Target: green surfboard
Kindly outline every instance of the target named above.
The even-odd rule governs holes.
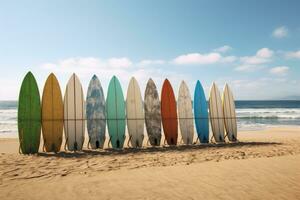
[[[20,147],[22,154],[30,154],[37,153],[39,149],[40,142],[41,126],[41,111],[40,96],[38,86],[36,81],[32,73],[28,72],[23,80],[20,91],[19,95],[18,108],[18,128]]]
[[[108,130],[110,138],[110,142],[111,142],[113,148],[122,148],[124,144],[125,136],[125,128],[126,124],[125,119],[125,105],[124,98],[122,90],[120,83],[117,78],[114,75],[113,77],[110,81],[108,89],[107,97],[106,101],[107,117]]]

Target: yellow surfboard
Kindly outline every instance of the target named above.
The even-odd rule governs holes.
[[[60,151],[61,146],[62,142],[63,126],[64,113],[62,96],[59,84],[57,78],[52,72],[48,77],[45,84],[43,92],[42,101],[42,128],[44,143],[44,150],[47,152],[56,152]]]

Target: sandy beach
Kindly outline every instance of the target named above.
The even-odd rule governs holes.
[[[57,154],[47,153],[40,153],[36,155],[18,155],[18,140],[13,138],[5,139],[0,139],[0,199],[134,199],[197,199],[201,198],[210,199],[300,199],[300,127],[290,127],[272,128],[263,130],[239,132],[239,143],[216,144],[152,148],[148,147],[136,150],[128,148],[118,151],[109,149],[96,151],[86,149],[82,152],[75,153],[63,152]]]

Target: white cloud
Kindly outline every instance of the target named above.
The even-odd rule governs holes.
[[[222,56],[218,53],[201,54],[199,53],[191,53],[189,54],[181,55],[177,57],[173,60],[175,64],[211,64],[215,63],[220,61],[221,57]]]
[[[251,72],[259,70],[263,68],[264,68],[264,66],[258,65],[241,65],[237,67],[236,66],[235,71],[246,72]]]
[[[292,52],[287,52],[285,56],[287,57],[285,58],[295,58],[300,59],[300,50]]]
[[[288,34],[288,29],[284,26],[282,26],[277,28],[273,31],[272,35],[273,37],[278,38],[283,38],[287,36]]]
[[[108,65],[115,68],[120,68],[124,67],[127,68],[131,66],[132,64],[132,62],[127,58],[125,57],[121,57],[123,58],[112,58],[108,59]]]
[[[171,72],[167,70],[160,68],[152,68],[144,66],[139,66],[135,65],[130,59],[126,58],[114,58],[104,59],[93,57],[81,57],[79,58],[69,58],[50,63],[45,63],[40,65],[40,66],[46,74],[52,72],[62,77],[61,81],[62,85],[66,84],[69,76],[73,73],[75,73],[79,76],[83,86],[85,92],[89,82],[93,74],[97,74],[101,82],[103,89],[107,88],[110,79],[114,74],[118,77],[121,83],[125,96],[127,96],[125,92],[131,76],[133,76],[137,79],[140,84],[142,94],[144,90],[146,85],[146,81],[151,77],[156,83],[159,88],[165,77],[174,83],[174,91],[180,82],[177,80],[190,80],[189,76],[183,73]],[[145,64],[153,63],[148,61],[143,63]],[[157,61],[156,63],[163,63]]]
[[[223,57],[220,53],[215,53],[216,52],[212,53],[203,54],[197,53],[193,53],[182,55],[179,56],[174,59],[173,59],[172,63],[179,65],[183,65],[185,64],[189,65],[198,64],[200,65],[207,64],[224,63],[233,62],[236,60],[236,57],[232,56]]]
[[[258,50],[256,54],[257,57],[264,58],[271,58],[273,55],[273,51],[267,48],[263,48],[259,50]]]
[[[272,57],[274,53],[273,51],[267,48],[261,48],[263,49],[259,49],[254,56],[248,56],[240,57],[240,61],[242,63],[237,67],[235,69],[236,71],[240,71],[249,72],[256,71],[265,67],[261,65],[272,61]]]
[[[283,76],[287,75],[288,71],[289,71],[289,67],[285,66],[276,66],[278,67],[271,68],[270,71],[271,74]]]
[[[225,56],[227,57],[223,57],[221,61],[221,62],[226,63],[231,63],[236,61],[237,59],[237,57],[233,56]]]
[[[72,73],[74,72],[83,75],[89,74],[94,72],[101,71],[102,74],[106,72],[107,71],[116,71],[120,70],[122,71],[132,66],[132,62],[127,58],[124,57],[120,58],[112,58],[105,60],[99,58],[91,57],[79,57],[77,58],[69,58],[61,60],[55,63],[45,63],[41,65],[42,68],[47,70],[51,70],[58,73]]]
[[[224,46],[214,49],[214,51],[222,53],[224,53],[229,51],[233,48],[228,45],[224,45]]]
[[[144,60],[140,61],[137,65],[141,66],[156,65],[161,65],[167,63],[163,60]]]
[[[254,65],[263,64],[271,61],[271,57],[273,56],[273,51],[267,48],[261,48],[263,49],[258,50],[256,54],[257,55],[252,56],[248,56],[242,57],[240,59],[244,66],[245,65]]]

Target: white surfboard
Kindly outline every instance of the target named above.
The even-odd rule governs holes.
[[[64,99],[64,124],[65,136],[68,150],[72,151],[81,150],[83,145],[84,140],[85,126],[85,106],[83,92],[81,84],[77,76],[74,73],[69,80],[66,89]]]
[[[230,141],[236,141],[237,139],[237,124],[236,117],[235,104],[234,100],[233,95],[228,85],[229,84],[225,84],[222,97],[222,103],[224,116],[225,128],[227,136]]]
[[[180,85],[178,97],[178,113],[180,129],[182,137],[184,144],[191,144],[193,143],[194,129],[194,125],[193,121],[194,121],[193,117],[192,108],[192,103],[190,93],[188,87],[184,81],[182,81]]]
[[[222,103],[219,90],[215,83],[213,83],[210,90],[209,107],[209,112],[212,130],[214,138],[216,142],[224,142],[224,119],[223,112]]]
[[[142,145],[144,137],[144,115],[142,98],[140,90],[138,83],[134,77],[130,79],[130,81],[127,92],[126,104],[127,124],[128,131],[130,138],[131,146],[134,147],[142,147]]]

